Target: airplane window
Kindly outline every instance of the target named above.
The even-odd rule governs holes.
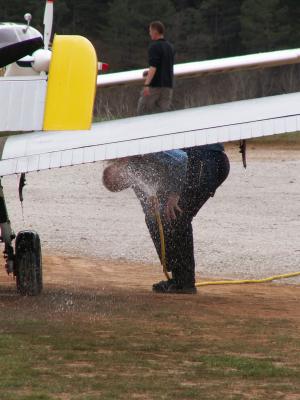
[[[13,30],[9,29],[1,29],[0,32],[0,48],[7,46],[8,46],[17,42],[18,42],[18,40],[17,36]]]
[[[18,36],[20,41],[24,41],[32,38],[33,34],[32,36],[31,31],[32,30],[28,29],[25,34],[23,31],[24,30],[18,30]]]
[[[35,29],[31,27],[29,27],[24,33],[23,28],[19,28],[19,26],[16,32],[18,36],[18,41],[23,41],[31,39],[38,37],[42,37],[42,35]]]

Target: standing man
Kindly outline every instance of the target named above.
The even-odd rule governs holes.
[[[162,22],[158,21],[150,22],[149,33],[152,41],[148,49],[148,56],[149,70],[144,73],[145,77],[144,86],[139,99],[137,110],[138,115],[169,111],[171,107],[173,88],[174,46],[164,38],[165,32],[165,28]]]

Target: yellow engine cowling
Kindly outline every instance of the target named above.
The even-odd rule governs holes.
[[[93,112],[94,101],[96,90],[97,68],[97,58],[95,50],[92,44],[84,37],[72,35],[55,35],[52,50],[52,55],[48,79],[48,85],[46,99],[43,129],[47,131],[52,130],[87,130],[91,128]]]

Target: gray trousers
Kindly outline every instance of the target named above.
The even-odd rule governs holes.
[[[163,112],[170,111],[171,107],[172,98],[173,92],[173,88],[163,87],[149,87],[150,93],[148,96],[144,96],[143,89],[140,96],[138,101],[137,112],[138,115],[142,115]]]

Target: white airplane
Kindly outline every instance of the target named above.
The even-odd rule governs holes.
[[[144,70],[115,73],[97,76],[99,66],[94,48],[88,40],[79,36],[55,35],[51,52],[49,48],[53,16],[53,0],[47,0],[44,18],[45,31],[43,36],[29,25],[32,16],[25,14],[26,24],[0,23],[0,67],[6,67],[5,75],[0,78],[0,132],[7,134],[0,138],[0,177],[21,173],[19,189],[21,200],[25,173],[155,152],[223,142],[235,141],[264,136],[300,131],[300,93],[294,93],[195,108],[116,120],[92,124],[92,116],[96,86],[110,86],[142,81]],[[3,190],[0,181],[0,216],[1,240],[5,245],[6,271],[16,277],[17,290],[24,295],[38,295],[42,289],[42,265],[40,239],[36,232],[27,230],[19,232],[15,238],[7,212]],[[300,62],[300,49],[295,49],[176,65],[174,71],[176,76],[199,76],[207,74],[291,64]],[[10,132],[23,132],[11,136]],[[14,249],[12,241],[16,238]]]

